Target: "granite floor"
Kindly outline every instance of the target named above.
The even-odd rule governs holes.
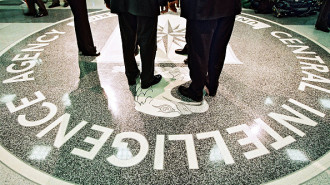
[[[127,84],[123,62],[120,34],[117,17],[106,9],[103,0],[88,0],[89,18],[95,44],[101,55],[97,57],[85,57],[78,55],[72,15],[69,7],[57,7],[49,10],[49,16],[38,18],[24,16],[25,6],[16,1],[0,1],[0,98],[0,184],[281,184],[330,184],[330,178],[330,118],[330,77],[329,73],[330,61],[330,34],[313,29],[317,16],[276,18],[271,15],[256,14],[246,8],[236,19],[234,30],[227,50],[225,64],[219,83],[219,88],[215,97],[205,96],[201,103],[194,102],[181,96],[178,92],[179,85],[188,85],[190,80],[188,66],[183,63],[185,56],[175,54],[175,50],[185,45],[185,19],[172,12],[158,16],[157,51],[155,62],[155,74],[161,74],[163,78],[160,83],[147,89],[141,89],[140,82],[132,86]],[[140,68],[140,54],[136,58]]]

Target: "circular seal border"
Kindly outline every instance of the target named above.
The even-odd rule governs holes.
[[[72,184],[65,181],[54,177],[39,170],[27,164],[12,154],[0,145],[0,158],[1,162],[16,172],[34,182],[42,184],[52,184],[56,183],[67,184]],[[265,183],[268,184],[277,184],[290,183],[297,184],[302,183],[316,176],[330,167],[330,152],[327,152],[325,155],[313,162],[309,165],[293,173],[281,178]],[[260,19],[266,21],[284,28],[296,33],[304,37],[308,40],[314,43],[329,53],[330,50],[322,45],[318,42],[299,32],[283,25],[264,18],[252,15],[246,13],[242,13],[242,14]],[[59,24],[73,18],[68,18],[47,26],[27,35],[19,40],[13,43],[0,52],[0,57],[6,52],[13,47],[26,38],[45,29],[55,25]],[[106,10],[102,10],[95,12],[88,14],[90,15],[97,14]]]

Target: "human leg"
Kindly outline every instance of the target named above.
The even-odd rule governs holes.
[[[187,38],[188,54],[188,67],[190,71],[190,77],[192,82],[189,87],[190,94],[197,99],[201,99],[203,96],[203,89],[206,82],[206,78],[208,70],[208,63],[212,39],[216,25],[216,20],[205,20],[201,21],[191,20],[187,20],[187,29],[186,33],[187,35],[186,40]]]
[[[39,8],[39,12],[36,16],[36,17],[40,17],[47,16],[48,14],[48,12],[43,1],[44,0],[35,0],[35,1]]]
[[[214,34],[212,38],[212,42],[210,50],[209,60],[208,71],[207,87],[209,91],[209,95],[214,96],[216,95],[217,90],[219,83],[219,77],[221,72],[224,65],[225,58],[226,54],[226,49],[231,36],[235,20],[235,16],[233,16],[229,17],[219,18],[217,21],[217,25]]]
[[[119,13],[118,16],[120,30],[122,42],[123,56],[124,57],[125,73],[127,77],[129,85],[134,85],[137,77],[140,73],[135,58],[135,51],[137,35],[137,20],[136,16],[133,15],[128,13]]]
[[[147,88],[157,83],[161,80],[161,76],[159,75],[154,76],[155,60],[156,53],[157,47],[157,26],[158,20],[157,16],[153,17],[138,16],[137,19],[137,43],[140,47],[140,53],[142,66],[141,81],[141,87],[143,88]]]
[[[74,22],[77,41],[79,51],[81,51],[83,55],[94,56],[100,55],[96,52],[96,48],[93,41],[90,25],[88,20],[88,16],[87,5],[85,0],[78,0],[80,1],[72,0],[68,0],[69,3],[73,14],[74,16]]]
[[[315,28],[322,31],[327,32],[329,32],[328,25],[327,26],[328,22],[328,15],[330,12],[330,1],[328,0],[324,0],[320,12],[318,16],[317,21],[315,25]]]

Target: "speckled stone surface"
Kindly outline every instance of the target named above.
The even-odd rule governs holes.
[[[310,180],[303,184],[306,185],[313,185],[324,184],[328,184],[329,182],[330,176],[329,171],[330,169],[327,169],[326,171],[321,174],[316,178],[314,178]]]
[[[12,9],[8,10],[4,9],[0,9],[0,23],[9,23],[7,22],[14,23],[54,23],[58,21],[63,19],[72,17],[72,13],[70,9],[59,9],[55,10],[51,9],[47,9],[49,16],[42,17],[40,18],[36,18],[29,16],[22,16],[22,10],[18,9]],[[102,10],[100,9],[90,9],[89,12],[92,12]]]
[[[19,175],[18,175],[12,170],[7,167],[1,163],[0,164],[0,175],[2,178],[0,180],[0,184],[5,185],[19,184],[30,185],[35,185],[37,184],[33,182]]]
[[[168,60],[174,49],[158,50],[155,72],[162,74],[164,78],[160,83],[147,90],[141,90],[140,84],[129,87],[124,73],[122,61],[107,60],[110,50],[121,49],[120,43],[111,44],[109,51],[102,49],[119,36],[114,34],[118,24],[117,17],[109,16],[105,10],[96,14],[101,16],[91,24],[95,45],[101,53],[100,58],[79,56],[73,27],[69,25],[70,20],[49,27],[28,37],[4,53],[0,58],[0,79],[2,83],[0,87],[0,145],[17,157],[37,169],[56,178],[76,184],[260,184],[269,182],[293,173],[307,166],[327,153],[330,145],[329,106],[329,73],[306,69],[306,65],[300,62],[317,64],[329,67],[330,56],[328,52],[300,35],[284,28],[246,15],[236,22],[230,45],[237,58],[243,64],[226,64],[221,75],[219,88],[216,97],[206,97],[202,104],[189,103],[178,94],[177,87],[181,84],[189,83],[189,70],[181,62]],[[87,142],[89,136],[92,143],[104,135],[102,131],[95,129],[95,124],[110,134],[103,142],[100,149],[92,159],[76,155],[73,151],[78,148],[89,152],[95,146]],[[26,97],[31,101],[36,98],[37,90],[42,93],[46,99],[25,108],[11,112],[8,103],[12,102],[17,107],[23,103],[19,100]],[[16,65],[12,69],[7,66],[29,60],[12,61],[18,54],[22,58],[26,53],[31,57],[40,52],[39,60],[30,61],[31,68],[26,70],[27,66]],[[278,138],[292,136],[291,143],[277,149],[273,144]],[[263,22],[271,27],[254,30],[251,20]],[[19,79],[13,77],[24,73],[34,80],[11,82]],[[57,108],[49,119],[45,120],[51,110],[43,102],[51,103]],[[290,38],[299,40],[300,44],[286,43],[275,35],[284,39]],[[306,87],[304,91],[298,89],[303,82],[314,85],[320,88]],[[33,51],[26,49],[37,43],[48,43]],[[43,130],[48,128],[53,123],[60,123],[47,132],[40,136]],[[297,54],[299,48],[289,45],[300,45],[309,47]],[[320,56],[324,63],[305,59]],[[273,118],[289,120],[290,127]],[[110,156],[115,156],[121,160],[118,164],[110,160]],[[171,44],[166,40],[165,48],[180,47]],[[127,147],[123,145],[119,148],[121,141],[127,143]],[[23,122],[22,114],[30,122]],[[176,23],[175,19],[169,19],[172,25]],[[289,99],[295,100],[307,106],[301,105]],[[251,154],[257,147],[261,150]]]

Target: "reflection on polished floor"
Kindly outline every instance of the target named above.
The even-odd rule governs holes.
[[[109,13],[102,0],[88,0],[89,18],[96,47],[102,54],[98,57],[85,57],[78,55],[71,11],[68,7],[59,6],[48,10],[49,16],[38,18],[24,16],[25,7],[18,1],[0,1],[0,98],[0,184],[193,184],[330,184],[330,178],[330,124],[330,74],[330,39],[329,34],[313,29],[317,15],[306,17],[275,18],[271,15],[256,14],[251,10],[246,9],[237,17],[233,34],[226,55],[225,67],[221,75],[219,90],[215,97],[205,96],[202,103],[192,102],[180,96],[178,87],[189,82],[189,69],[182,61],[187,57],[175,54],[174,50],[185,46],[185,20],[172,12],[159,16],[155,73],[164,77],[160,83],[148,89],[141,89],[139,81],[135,86],[128,86],[124,71],[119,27],[116,15]],[[139,64],[140,59],[138,54],[136,58]],[[47,1],[46,8],[52,3]]]

